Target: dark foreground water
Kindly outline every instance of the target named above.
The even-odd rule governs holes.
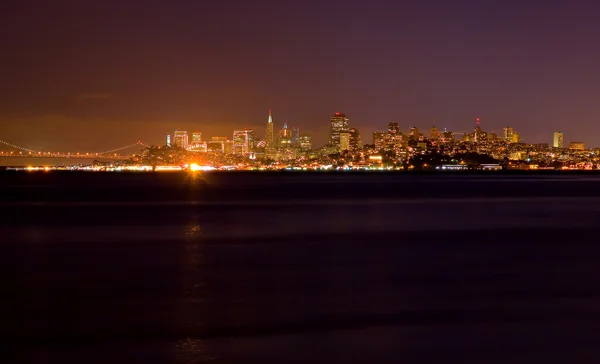
[[[597,362],[600,355],[600,178],[593,175],[493,175],[319,174],[207,174],[204,180],[184,174],[0,173],[0,251],[2,310],[0,329],[3,362],[32,363],[271,363],[357,362],[468,363]]]

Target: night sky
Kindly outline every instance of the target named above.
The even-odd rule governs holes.
[[[314,136],[315,146],[326,142],[330,116],[337,111],[348,113],[351,125],[359,128],[366,143],[371,141],[371,131],[386,129],[388,122],[398,122],[403,130],[413,125],[428,129],[435,120],[437,127],[455,131],[473,130],[475,117],[480,117],[484,130],[498,132],[507,124],[519,131],[525,142],[551,142],[553,130],[565,132],[565,142],[577,140],[592,146],[600,146],[600,21],[600,6],[597,1],[511,0],[423,0],[417,1],[349,0],[217,0],[103,0],[7,0],[0,9],[1,58],[0,79],[0,139],[31,148],[96,151],[140,141],[163,144],[165,135],[175,129],[200,130],[205,138],[215,135],[231,136],[232,130],[252,126],[262,138],[269,107],[279,128],[284,122]]]

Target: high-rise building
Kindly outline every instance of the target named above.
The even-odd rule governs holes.
[[[359,131],[355,128],[351,128],[349,131],[350,140],[349,141],[349,149],[352,151],[356,151],[361,149],[362,145],[361,137]]]
[[[292,142],[292,132],[288,127],[287,123],[284,123],[283,128],[279,130],[279,146],[282,148],[287,148],[291,146]]]
[[[166,146],[170,147],[171,145],[171,135],[169,134],[167,134],[166,139]]]
[[[206,147],[206,144],[202,144],[201,139],[201,133],[199,132],[193,132],[192,135],[192,140],[190,144],[188,145],[188,149],[197,151],[202,149]]]
[[[430,129],[430,139],[435,140],[437,140],[438,139],[440,135],[438,130],[434,122],[432,126]]]
[[[382,132],[373,132],[372,136],[374,148],[378,151],[384,148],[386,143],[386,133]]]
[[[509,127],[507,126],[503,128],[503,132],[502,137],[503,141],[510,143],[512,142],[513,138],[514,131],[512,127]]]
[[[512,136],[512,141],[510,142],[515,143],[520,143],[520,134],[518,132],[514,132],[514,130]]]
[[[299,131],[299,127],[295,126],[297,127],[293,127],[292,132],[292,145],[294,146],[298,146],[300,134]]]
[[[237,154],[246,156],[250,154],[254,151],[254,137],[252,129],[247,129],[240,131],[233,131],[233,154]]]
[[[341,131],[339,134],[339,150],[340,152],[350,150],[350,132],[348,131]]]
[[[553,137],[553,147],[556,148],[563,148],[564,146],[564,136],[562,132],[554,132]]]
[[[400,131],[399,132],[399,127],[398,123],[392,122],[393,123],[389,123],[388,128],[388,134],[389,134],[393,136],[397,135]]]
[[[412,140],[417,140],[419,136],[419,131],[417,127],[414,126],[409,128],[409,139]]]
[[[274,127],[271,110],[269,108],[268,122],[266,127],[265,142],[265,149],[271,149],[275,147],[274,132]]]
[[[331,126],[329,138],[329,145],[335,147],[340,147],[340,132],[349,132],[349,118],[344,114],[337,112],[330,119]]]
[[[176,146],[185,149],[189,148],[188,147],[188,135],[187,131],[180,131],[176,130],[174,133],[173,140],[173,144]]]
[[[299,137],[299,146],[301,151],[306,152],[311,151],[312,149],[312,140],[311,136],[307,135],[305,135]]]

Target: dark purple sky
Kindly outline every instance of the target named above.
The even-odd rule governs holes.
[[[571,0],[422,0],[418,1],[354,0],[309,0],[292,2],[283,0],[118,0],[7,0],[0,9],[1,58],[0,77],[0,139],[33,148],[100,150],[142,140],[148,143],[160,143],[174,128],[202,131],[204,136],[231,135],[233,129],[254,127],[262,138],[269,107],[278,126],[287,123],[313,135],[317,145],[325,142],[330,114],[336,111],[346,112],[368,143],[372,131],[386,128],[387,122],[399,122],[403,130],[413,125],[428,129],[434,120],[438,127],[456,131],[472,130],[475,117],[481,117],[483,129],[499,131],[506,124],[514,127],[526,142],[551,142],[553,130],[564,131],[566,141],[581,140],[592,146],[600,145],[600,21],[600,6],[595,1]]]

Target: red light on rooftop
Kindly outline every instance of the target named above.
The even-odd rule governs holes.
[[[340,112],[336,112],[335,114],[336,116],[340,115]]]

